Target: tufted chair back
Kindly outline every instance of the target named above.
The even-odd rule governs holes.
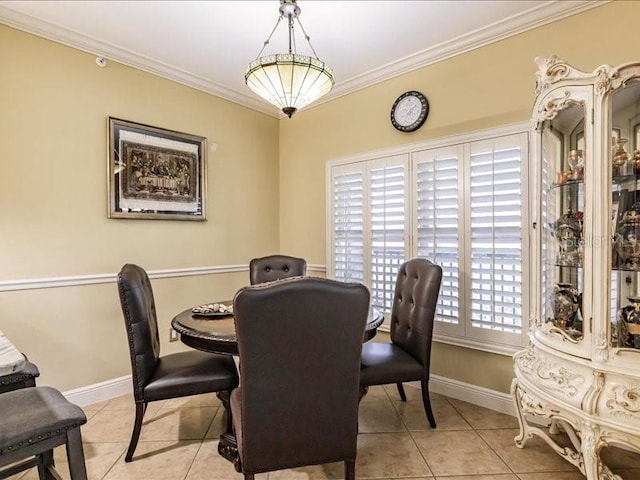
[[[252,259],[250,263],[250,281],[251,285],[269,282],[281,279],[299,276],[304,276],[306,273],[306,259],[282,255],[272,255],[264,257]]]
[[[136,402],[143,402],[143,389],[149,381],[155,370],[160,354],[160,345],[155,304],[151,284],[148,276],[144,269],[136,265],[126,264],[122,268],[117,278],[118,288],[128,339],[132,369],[133,389]]]
[[[234,298],[234,311],[240,358],[240,387],[232,392],[231,400],[232,414],[243,473],[248,474],[344,460],[356,460],[360,359],[364,330],[369,311],[369,290],[361,284],[339,282],[328,279],[305,277],[242,288]]]
[[[399,269],[395,288],[394,303],[392,308],[390,332],[391,341],[411,355],[423,365],[428,366],[430,359],[431,344],[436,306],[442,277],[442,271],[441,267],[423,258],[415,258],[404,263]]]

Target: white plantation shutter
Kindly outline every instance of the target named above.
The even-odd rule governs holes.
[[[356,171],[345,171],[341,173],[340,168],[335,168],[332,177],[333,239],[332,245],[333,255],[333,276],[336,280],[364,282],[364,190],[364,173]]]
[[[426,258],[443,267],[443,277],[436,310],[435,334],[439,341],[504,353],[513,353],[512,346],[521,347],[527,340],[523,326],[523,312],[529,312],[528,286],[529,266],[527,229],[529,224],[527,205],[528,192],[527,165],[528,152],[527,133],[504,134],[505,129],[481,141],[463,141],[436,148],[406,149],[400,154],[345,159],[342,163],[331,162],[327,166],[327,176],[330,180],[327,190],[328,223],[327,227],[327,275],[338,280],[362,282],[370,288],[372,305],[386,313],[391,311],[398,269],[403,262],[414,257]]]
[[[514,334],[520,337],[522,332],[523,294],[523,253],[522,246],[523,236],[522,147],[517,136],[472,143],[470,147],[469,186],[470,265],[471,269],[470,304],[470,329],[466,334],[483,337],[482,330],[505,333],[505,337]]]
[[[382,165],[373,165],[369,173],[370,263],[372,305],[384,312],[390,312],[392,307],[398,268],[405,260],[406,243],[405,228],[407,219],[405,214],[406,206],[407,173],[406,156],[402,156],[384,160]]]
[[[459,184],[462,177],[460,164],[462,156],[462,147],[449,147],[418,152],[415,156],[414,173],[416,198],[415,207],[415,219],[417,230],[417,256],[426,258],[442,267],[443,273],[442,282],[436,310],[436,322],[462,326],[460,316],[460,297],[461,293],[460,280],[460,222],[461,216]],[[460,332],[461,328],[448,328],[447,333]]]

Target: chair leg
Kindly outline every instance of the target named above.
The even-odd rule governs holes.
[[[67,436],[66,449],[71,480],[87,480],[87,475],[82,442],[80,427],[68,431]]]
[[[131,462],[135,450],[138,442],[141,430],[143,419],[146,409],[147,402],[143,403],[136,403],[136,413],[135,422],[130,442],[127,453],[125,457],[125,462]]]
[[[350,459],[344,461],[345,480],[355,480],[355,459]]]
[[[406,402],[406,395],[403,386],[403,385],[401,382],[396,384],[399,395],[400,395],[401,401]]]
[[[421,386],[423,403],[426,415],[430,424],[431,428],[436,428],[436,422],[433,413],[430,401],[430,398],[428,386],[428,379],[421,381]]]
[[[244,474],[244,479],[247,480],[254,480],[254,474]]]
[[[49,450],[44,452],[37,457],[37,461],[38,475],[39,480],[51,480],[56,478],[51,474],[50,469],[53,465],[53,450]]]

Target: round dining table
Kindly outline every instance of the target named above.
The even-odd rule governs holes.
[[[220,353],[238,355],[238,347],[233,314],[210,314],[205,316],[193,313],[191,308],[180,313],[174,317],[171,323],[172,328],[178,332],[183,343],[195,349],[212,353]],[[384,316],[379,310],[372,308],[366,323],[363,341],[367,341],[374,337],[378,327],[384,322]],[[231,301],[217,302],[226,305],[232,305]]]

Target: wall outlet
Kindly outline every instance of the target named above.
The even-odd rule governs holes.
[[[169,342],[174,342],[178,340],[179,340],[179,333],[175,330],[172,328],[170,328],[170,331]]]

